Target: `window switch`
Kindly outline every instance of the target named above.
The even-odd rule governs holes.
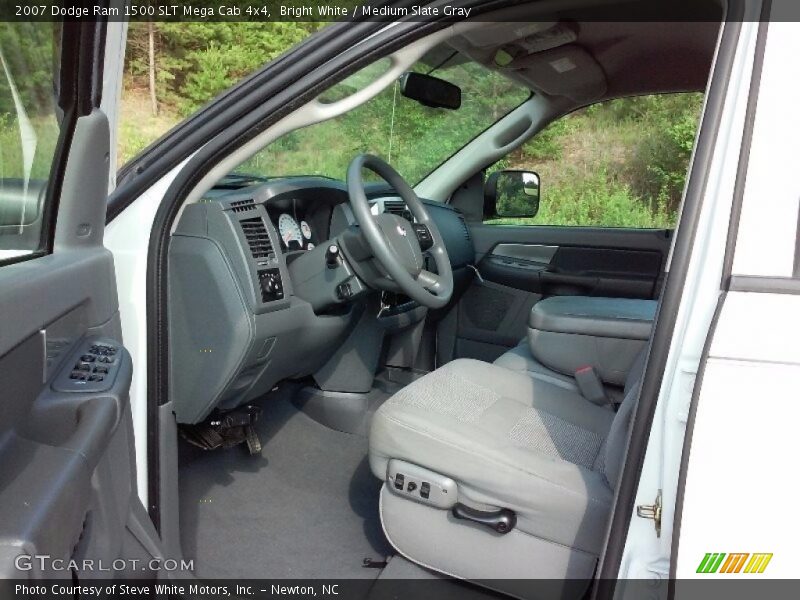
[[[395,480],[394,484],[395,488],[399,490],[403,490],[404,486],[404,475],[399,473],[395,476]]]

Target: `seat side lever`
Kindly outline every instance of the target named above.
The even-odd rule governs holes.
[[[494,511],[483,511],[472,508],[460,503],[453,505],[452,512],[453,516],[458,519],[466,520],[486,526],[503,535],[509,532],[515,527],[517,519],[514,512],[505,508]]]

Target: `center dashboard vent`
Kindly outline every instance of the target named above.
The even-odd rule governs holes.
[[[252,199],[246,199],[244,200],[236,201],[232,201],[230,204],[231,210],[234,212],[245,212],[251,210],[255,207],[255,201]]]
[[[402,217],[413,223],[413,215],[402,200],[386,200],[383,202],[384,212],[394,214]]]
[[[273,247],[263,220],[260,216],[255,218],[243,219],[239,221],[253,256],[255,259],[274,257]]]

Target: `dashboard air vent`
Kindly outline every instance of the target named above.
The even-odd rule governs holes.
[[[385,200],[383,204],[385,212],[401,216],[409,221],[413,222],[413,216],[405,204],[402,200]]]
[[[273,248],[263,220],[260,216],[255,218],[241,219],[240,223],[252,254],[256,259],[274,256]]]
[[[253,199],[244,199],[246,200],[235,201],[231,202],[230,205],[233,212],[245,212],[255,208],[255,203]]]

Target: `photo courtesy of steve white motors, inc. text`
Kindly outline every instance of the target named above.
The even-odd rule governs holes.
[[[202,584],[198,583],[186,584],[164,583],[88,583],[82,584],[50,583],[48,584],[15,584],[15,593],[26,597],[43,596],[51,597],[60,596],[69,598],[82,597],[132,597],[139,598],[154,595],[158,597],[178,597],[187,595],[212,598],[252,596],[259,593],[277,596],[294,595],[305,597],[324,596],[336,596],[340,594],[340,584],[290,585],[272,584],[267,586]]]

